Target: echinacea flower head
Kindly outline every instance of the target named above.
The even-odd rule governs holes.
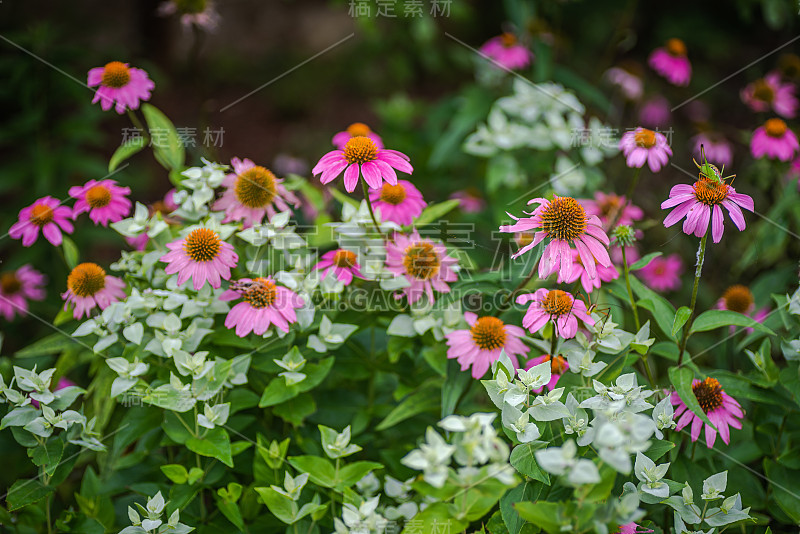
[[[46,276],[26,264],[14,271],[8,271],[0,274],[0,313],[6,320],[11,321],[16,314],[23,315],[27,313],[29,300],[40,301],[44,299],[45,295],[44,286],[47,280]]]
[[[159,259],[168,264],[164,271],[168,274],[178,273],[178,285],[182,285],[191,278],[195,290],[200,290],[207,280],[214,289],[221,287],[221,279],[229,280],[231,275],[230,269],[235,267],[238,261],[238,256],[235,252],[232,245],[223,241],[217,232],[209,228],[202,227],[191,231],[186,237],[167,244],[168,252]]]
[[[658,172],[668,161],[672,154],[672,150],[663,134],[645,128],[639,127],[634,130],[627,131],[621,138],[619,147],[626,158],[626,165],[631,168],[642,168],[646,162],[652,172]]]
[[[372,140],[375,145],[378,149],[383,149],[384,147],[382,140],[368,125],[360,122],[350,124],[344,131],[336,133],[332,139],[332,143],[338,150],[343,150],[349,140],[354,137],[367,137]]]
[[[458,260],[448,255],[444,245],[430,240],[421,238],[418,232],[414,231],[408,236],[398,233],[394,235],[394,241],[387,244],[386,269],[396,275],[405,277],[410,285],[402,289],[410,304],[417,302],[422,296],[426,295],[429,303],[435,303],[434,290],[440,293],[448,293],[450,289],[447,283],[456,281],[457,277],[455,269]]]
[[[708,160],[713,161],[723,166],[731,165],[733,158],[733,147],[731,143],[719,134],[711,132],[702,132],[692,138],[693,152],[696,157],[700,157],[703,151]]]
[[[642,103],[638,115],[639,119],[643,125],[655,128],[659,128],[663,127],[671,122],[671,111],[669,101],[661,95],[653,97]]]
[[[521,44],[515,35],[507,32],[492,38],[482,45],[479,52],[491,59],[498,65],[504,68],[513,70],[526,68],[530,64],[534,57],[533,53],[525,46]]]
[[[581,200],[580,202],[588,216],[597,216],[603,224],[609,224],[614,221],[618,225],[632,225],[634,222],[642,219],[644,215],[642,210],[638,207],[628,202],[626,196],[613,193],[608,194],[601,192],[596,192],[594,196],[594,200]]]
[[[704,165],[712,169],[715,176],[708,176],[702,173],[693,186],[682,184],[674,185],[670,192],[670,198],[661,204],[662,209],[676,208],[664,219],[664,226],[669,227],[685,218],[683,229],[684,233],[701,237],[705,235],[711,222],[713,242],[717,243],[721,240],[724,230],[724,221],[722,207],[726,208],[736,227],[742,232],[746,226],[745,220],[740,207],[752,212],[754,208],[753,200],[750,196],[738,193],[720,177],[719,173],[713,165],[704,162]]]
[[[89,71],[87,85],[91,87],[99,86],[91,103],[100,101],[102,109],[107,112],[115,102],[115,109],[117,113],[122,114],[128,109],[133,110],[138,109],[140,102],[149,100],[151,92],[155,85],[144,70],[131,67],[126,63],[113,61],[102,67],[94,68]]]
[[[231,284],[229,289],[220,296],[220,300],[227,301],[241,299],[230,311],[226,317],[225,326],[230,329],[235,328],[235,334],[243,338],[251,332],[262,336],[272,324],[284,332],[288,332],[290,324],[297,322],[295,310],[304,306],[304,299],[287,288],[278,285],[269,277],[264,278],[241,279]]]
[[[780,73],[772,72],[748,85],[741,91],[740,95],[743,102],[754,111],[759,112],[772,111],[785,118],[793,118],[797,115],[798,101],[795,95],[796,88],[793,83],[783,83],[780,78]]]
[[[712,448],[715,442],[718,431],[721,438],[726,444],[730,444],[730,433],[729,426],[741,430],[742,425],[738,418],[743,418],[743,413],[740,404],[723,390],[718,380],[709,377],[704,380],[695,379],[692,386],[692,390],[701,408],[716,429],[704,424],[701,418],[689,410],[676,392],[671,393],[671,403],[676,406],[675,417],[679,417],[676,428],[677,432],[691,424],[691,441],[697,441],[704,426],[707,447]]]
[[[69,273],[67,280],[67,291],[61,295],[65,302],[64,310],[68,309],[70,304],[74,305],[73,315],[76,320],[84,316],[88,317],[96,306],[102,311],[111,304],[125,298],[125,283],[117,277],[107,275],[104,269],[94,263],[80,263]]]
[[[648,58],[648,63],[651,68],[674,85],[679,86],[685,86],[689,84],[692,70],[691,65],[688,59],[686,46],[682,40],[675,38],[668,40],[665,46],[655,49]]]
[[[793,131],[789,129],[783,120],[776,118],[771,118],[766,121],[764,125],[755,130],[751,139],[750,147],[753,157],[757,158],[766,157],[772,159],[777,159],[781,161],[790,161],[800,148],[800,144],[796,135]]]
[[[73,219],[83,212],[89,212],[90,219],[96,224],[107,226],[109,222],[118,222],[129,215],[132,204],[127,197],[131,192],[130,187],[119,187],[114,180],[89,180],[85,185],[71,187],[68,194],[76,200],[73,210]]]
[[[321,174],[320,183],[326,184],[332,181],[343,171],[345,188],[348,192],[354,192],[360,176],[363,176],[368,186],[373,189],[379,188],[384,181],[392,185],[397,185],[396,169],[409,174],[413,173],[413,168],[410,164],[408,156],[397,151],[379,148],[371,138],[364,136],[356,136],[348,140],[343,148],[329,152],[323,156],[312,170],[313,175]]]
[[[535,366],[546,362],[550,362],[551,372],[551,376],[550,380],[545,386],[533,390],[534,393],[541,393],[545,387],[551,391],[555,388],[560,377],[569,369],[569,365],[565,358],[559,355],[552,357],[548,353],[530,360],[526,363],[525,370],[529,370]]]
[[[505,324],[501,319],[491,316],[478,317],[475,313],[465,312],[464,317],[470,329],[456,330],[447,334],[448,358],[457,360],[463,372],[471,367],[473,378],[479,379],[484,375],[493,362],[497,361],[503,350],[509,356],[515,368],[519,366],[517,356],[524,356],[529,351],[521,339],[525,334],[523,329],[514,325]]]
[[[250,159],[232,158],[231,163],[234,173],[228,173],[221,183],[226,189],[222,196],[212,205],[215,211],[225,211],[224,223],[236,221],[242,221],[245,229],[262,222],[265,215],[270,218],[280,211],[286,211],[290,209],[289,202],[294,207],[298,207],[300,203],[298,198],[283,185],[283,180],[275,176],[270,170],[256,164]]]
[[[619,88],[621,92],[628,100],[635,101],[639,100],[642,96],[643,92],[643,83],[642,78],[621,67],[612,67],[605,72],[604,77],[613,85]]]
[[[616,534],[648,534],[654,532],[652,529],[644,529],[637,524],[632,522],[620,526]]]
[[[557,335],[564,339],[574,338],[577,332],[579,319],[587,325],[591,325],[595,322],[589,314],[585,304],[582,300],[576,299],[570,294],[561,290],[550,290],[542,288],[532,293],[518,296],[516,300],[518,304],[530,303],[522,322],[523,326],[533,333],[537,332],[552,320],[555,326]]]
[[[546,238],[550,238],[539,263],[538,271],[539,277],[544,279],[558,269],[560,276],[566,279],[571,276],[573,263],[570,244],[574,244],[590,277],[597,277],[596,263],[609,268],[611,264],[607,249],[610,240],[603,229],[599,218],[595,215],[587,215],[582,205],[573,198],[556,196],[552,201],[542,198],[534,198],[527,203],[540,205],[532,212],[528,213],[531,217],[517,218],[509,214],[517,223],[500,227],[500,232],[523,232],[537,229],[533,241],[516,252],[511,258],[515,258],[532,249]]]
[[[674,254],[667,256],[660,256],[652,259],[648,265],[639,270],[639,274],[647,286],[656,291],[671,291],[679,288],[681,284],[681,280],[680,276],[684,270],[683,262],[678,254]]]
[[[419,216],[427,205],[421,193],[411,182],[404,180],[398,180],[396,185],[385,183],[378,189],[373,189],[369,191],[370,200],[376,210],[380,211],[382,221],[394,222],[400,225],[411,225],[414,219]]]
[[[40,231],[49,242],[55,246],[59,246],[62,241],[62,231],[70,235],[74,230],[72,223],[68,220],[72,215],[72,209],[66,206],[61,206],[58,200],[50,196],[46,196],[37,200],[31,205],[20,210],[18,221],[11,226],[8,233],[12,239],[22,239],[22,246],[30,247],[37,239]]]
[[[754,298],[750,289],[746,286],[740,284],[736,284],[727,289],[717,303],[717,309],[730,310],[742,314],[749,314],[754,307]]]
[[[210,0],[170,0],[160,5],[158,9],[158,15],[165,16],[175,14],[179,15],[181,24],[185,27],[197,26],[209,31],[213,30],[217,27],[220,17]]]
[[[573,265],[572,272],[569,277],[564,278],[559,274],[557,279],[557,283],[566,283],[570,284],[580,279],[581,284],[586,294],[590,293],[595,289],[599,289],[602,283],[612,281],[619,278],[619,273],[612,263],[610,266],[596,265],[596,277],[590,277],[582,262],[579,251],[572,249]]]
[[[317,270],[322,270],[321,277],[323,278],[331,272],[340,281],[345,285],[349,285],[353,280],[354,276],[363,279],[366,277],[362,274],[358,259],[357,254],[349,250],[340,248],[340,249],[330,251],[322,255],[321,259],[313,268]]]
[[[450,195],[449,199],[455,199],[460,200],[459,207],[463,213],[477,213],[481,211],[485,208],[486,204],[485,200],[482,198],[477,190],[472,191],[470,190],[460,190],[462,191],[457,191]]]

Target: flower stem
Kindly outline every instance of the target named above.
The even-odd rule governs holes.
[[[689,333],[694,319],[694,315],[699,283],[701,277],[708,234],[707,232],[701,239],[697,254],[697,261],[693,288],[690,305],[690,316],[685,326],[681,341],[679,345],[678,365],[681,365],[685,348],[689,337]]]
[[[557,335],[557,326],[555,321],[553,321],[553,326],[554,326],[551,340],[550,353],[551,360],[556,357],[557,341],[558,340]]]
[[[366,182],[362,177],[361,182],[363,192],[373,223],[378,234],[383,237],[380,227],[376,219],[371,201],[368,190]]]
[[[135,112],[129,109],[126,109],[127,114],[135,128],[142,132],[143,141],[145,145],[149,143],[149,131],[142,123],[136,115]]]
[[[624,244],[621,244],[622,260],[624,277],[633,313],[635,323],[636,331],[640,330],[641,326],[636,303],[632,290],[630,282],[629,267],[626,256],[626,249]]]

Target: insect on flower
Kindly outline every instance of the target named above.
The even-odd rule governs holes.
[[[703,163],[701,166],[693,157],[693,161],[700,171],[699,173],[700,179],[705,178],[711,180],[715,180],[719,182],[723,182],[729,178],[731,179],[731,185],[737,175],[731,175],[727,177],[723,177],[725,167],[723,163],[721,172],[714,164],[709,163],[705,155],[704,145],[701,144],[701,156]]]

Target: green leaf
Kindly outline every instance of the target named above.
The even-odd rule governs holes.
[[[168,170],[181,170],[184,164],[185,150],[183,142],[173,124],[159,109],[145,102],[141,107],[150,132],[150,137],[156,159]]]
[[[454,413],[459,400],[474,381],[469,372],[461,371],[458,363],[454,358],[447,361],[447,379],[442,387],[441,398],[441,419]]]
[[[655,440],[648,450],[644,452],[645,455],[655,462],[663,456],[670,451],[675,448],[675,444],[673,442],[665,440]]]
[[[769,328],[747,316],[737,312],[726,310],[710,310],[699,315],[692,325],[690,333],[706,331],[722,327],[735,326],[749,327],[770,335],[776,334]]]
[[[273,413],[296,427],[301,426],[305,418],[316,412],[317,406],[312,396],[308,393],[304,393],[299,396],[274,407]]]
[[[114,172],[121,163],[140,151],[145,147],[145,138],[140,136],[141,137],[134,137],[127,140],[120,146],[116,150],[109,161],[108,170],[110,172]]]
[[[390,428],[395,425],[420,413],[436,408],[440,397],[440,392],[438,388],[424,387],[423,388],[411,394],[407,397],[398,405],[377,425],[376,430],[381,431]]]
[[[523,519],[536,525],[549,533],[559,533],[561,530],[561,524],[557,518],[567,519],[563,511],[563,505],[559,503],[543,501],[537,502],[521,502],[514,505],[514,507]]]
[[[510,458],[511,465],[520,473],[550,486],[549,474],[541,469],[535,459],[534,453],[535,449],[531,444],[527,443],[516,446],[512,452]]]
[[[296,469],[309,474],[311,481],[318,485],[328,488],[332,488],[336,483],[336,476],[335,469],[332,463],[323,457],[310,456],[297,456],[288,458],[289,463]]]
[[[177,484],[185,484],[188,480],[188,473],[185,467],[181,465],[177,464],[171,464],[167,465],[160,466],[161,471],[173,482]]]
[[[70,269],[74,269],[78,265],[79,259],[79,252],[77,247],[73,240],[64,234],[62,237],[62,248],[64,256],[65,261],[67,265]]]
[[[657,324],[664,334],[674,338],[671,333],[676,312],[674,307],[665,298],[651,290],[642,284],[635,276],[630,276],[631,287],[635,294],[640,300],[638,304],[651,312]]]
[[[359,204],[356,200],[333,187],[328,188],[328,189],[336,200],[338,200],[342,205],[348,204],[358,209]]]
[[[54,473],[62,457],[64,449],[64,443],[61,438],[51,437],[47,442],[38,446],[34,449],[28,449],[28,453],[31,458],[35,466],[45,466],[45,472],[49,477]]]
[[[778,504],[781,510],[789,516],[794,523],[800,523],[800,498],[797,496],[800,491],[800,471],[794,471],[786,469],[768,458],[764,458],[764,469],[774,499]]]
[[[673,338],[677,337],[678,332],[680,332],[682,328],[688,320],[692,312],[687,306],[682,306],[677,310],[673,324],[671,334]]]
[[[201,455],[218,459],[226,465],[233,467],[232,453],[229,435],[221,426],[208,431],[203,438],[192,437],[186,440],[185,444],[189,450]]]
[[[336,489],[342,492],[345,488],[349,488],[373,470],[381,469],[385,466],[379,463],[367,461],[359,461],[343,466],[340,470],[337,478]]]
[[[450,199],[445,201],[428,205],[416,220],[414,226],[419,227],[436,222],[442,217],[457,207],[460,203],[460,199]]]
[[[710,421],[705,413],[700,406],[692,389],[692,383],[694,379],[694,373],[689,367],[671,367],[669,370],[669,377],[679,396],[689,409],[702,420],[705,424],[709,425],[716,430],[716,428]]]
[[[9,511],[14,511],[36,502],[48,496],[49,494],[54,492],[56,488],[52,486],[46,486],[37,479],[23,479],[15,482],[8,491],[6,499],[6,503]]]
[[[537,482],[526,480],[516,487],[508,491],[500,500],[500,511],[504,522],[509,534],[519,534],[525,522],[519,515],[514,506],[518,502],[536,501],[540,495],[543,485]]]
[[[14,357],[21,358],[29,358],[60,353],[68,349],[78,345],[78,343],[68,335],[60,333],[56,333],[45,337],[34,343],[16,352]]]
[[[284,523],[291,524],[295,522],[295,510],[296,506],[292,500],[285,496],[277,492],[270,487],[256,487],[255,490],[269,509],[272,514]]]
[[[444,526],[449,527],[449,532],[455,533],[464,531],[469,524],[468,522],[457,518],[452,510],[453,506],[442,502],[438,502],[430,505],[423,511],[414,516],[414,522],[407,521],[402,534],[411,534],[430,533],[437,532],[437,528],[441,532],[446,530]]]
[[[647,266],[651,261],[657,257],[661,256],[664,253],[660,252],[654,252],[647,255],[641,258],[629,267],[629,271],[639,270]]]
[[[238,505],[236,502],[232,502],[215,495],[215,499],[217,506],[224,516],[240,531],[245,532],[245,527],[244,522]]]
[[[287,387],[285,378],[280,376],[273,378],[265,389],[259,402],[259,407],[267,407],[276,405],[284,402],[297,396],[301,393],[312,389],[321,383],[330,371],[335,359],[332,357],[322,359],[318,364],[309,363],[304,367],[303,372],[307,375],[305,380],[297,384]]]

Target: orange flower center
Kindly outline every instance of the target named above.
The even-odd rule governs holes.
[[[603,216],[606,218],[613,218],[621,207],[622,205],[621,197],[613,193],[606,196],[603,202],[599,204],[598,208],[599,207]]]
[[[41,227],[53,221],[54,215],[53,209],[46,205],[42,204],[38,204],[32,207],[30,214],[30,221],[31,223]]]
[[[76,266],[68,276],[67,283],[68,289],[75,295],[79,297],[89,297],[95,295],[105,287],[105,279],[106,273],[101,267],[94,263],[83,263]]]
[[[273,305],[276,300],[277,296],[276,284],[271,280],[264,278],[256,278],[243,293],[243,300],[255,308],[264,308]]]
[[[549,361],[551,365],[551,374],[556,374],[560,375],[567,371],[566,361],[563,357],[559,356],[555,356],[554,358],[549,355],[544,355],[543,362]]]
[[[753,96],[757,99],[769,103],[773,101],[775,93],[772,87],[762,79],[758,79],[754,84],[754,89]]]
[[[4,272],[0,277],[0,289],[4,295],[11,295],[16,293],[22,288],[22,284],[16,276],[14,272]]]
[[[406,249],[403,263],[407,273],[411,276],[419,280],[429,280],[437,274],[440,268],[441,263],[438,255],[431,243],[423,242],[416,242]]]
[[[396,185],[392,185],[387,183],[384,183],[381,190],[380,200],[389,204],[398,205],[406,199],[406,191],[404,186],[400,184]]]
[[[130,80],[130,70],[128,66],[121,62],[117,61],[113,61],[105,65],[102,80],[102,85],[114,88],[121,88],[127,85]]]
[[[276,196],[277,188],[277,184],[275,175],[267,169],[261,166],[256,166],[251,168],[239,175],[235,185],[234,191],[238,201],[244,206],[252,209],[262,208],[270,204]]]
[[[184,250],[191,260],[198,262],[207,262],[212,260],[218,256],[221,248],[221,241],[219,235],[213,230],[206,228],[200,228],[193,231],[186,237],[184,245]]]
[[[368,136],[372,131],[369,126],[365,124],[360,122],[356,122],[351,124],[346,130],[348,134],[352,137],[359,137]]]
[[[710,377],[692,386],[693,392],[701,408],[707,413],[721,406],[723,402],[722,395],[723,390],[717,380]]]
[[[648,149],[653,147],[656,143],[656,135],[654,131],[648,129],[640,128],[635,134],[634,138],[637,146]]]
[[[471,329],[471,336],[476,345],[482,350],[493,350],[502,348],[505,343],[507,334],[505,330],[503,321],[494,317],[479,317]]]
[[[517,44],[518,41],[516,36],[512,33],[506,32],[500,36],[502,45],[507,48],[509,48]]]
[[[754,302],[754,298],[752,292],[746,286],[737,284],[728,288],[723,295],[723,298],[726,309],[744,314],[750,309]]]
[[[543,300],[541,302],[541,308],[550,315],[554,317],[560,316],[568,313],[571,311],[573,304],[573,300],[570,294],[561,290],[550,290]]]
[[[110,191],[107,187],[98,184],[92,187],[86,192],[85,199],[91,208],[98,208],[107,206],[110,202],[112,197]]]
[[[351,164],[362,164],[377,159],[378,148],[370,138],[363,136],[357,136],[351,138],[346,144],[343,150],[345,160]]]
[[[679,39],[675,38],[670,38],[666,44],[666,48],[669,54],[673,56],[680,57],[687,55],[687,49],[683,41]]]
[[[764,126],[766,133],[770,136],[776,138],[780,138],[786,133],[787,129],[787,125],[783,120],[775,118],[767,120]]]
[[[715,179],[711,179],[702,177],[695,182],[693,187],[695,196],[698,201],[704,204],[711,206],[719,204],[727,198],[729,193],[729,186],[723,182]]]
[[[555,239],[568,241],[573,240],[585,232],[587,224],[587,218],[583,207],[573,197],[555,197],[541,214],[542,226],[542,230],[549,234]]]
[[[343,268],[351,268],[355,266],[357,262],[357,258],[356,254],[351,251],[340,249],[335,252],[333,259],[333,263],[338,267]]]

